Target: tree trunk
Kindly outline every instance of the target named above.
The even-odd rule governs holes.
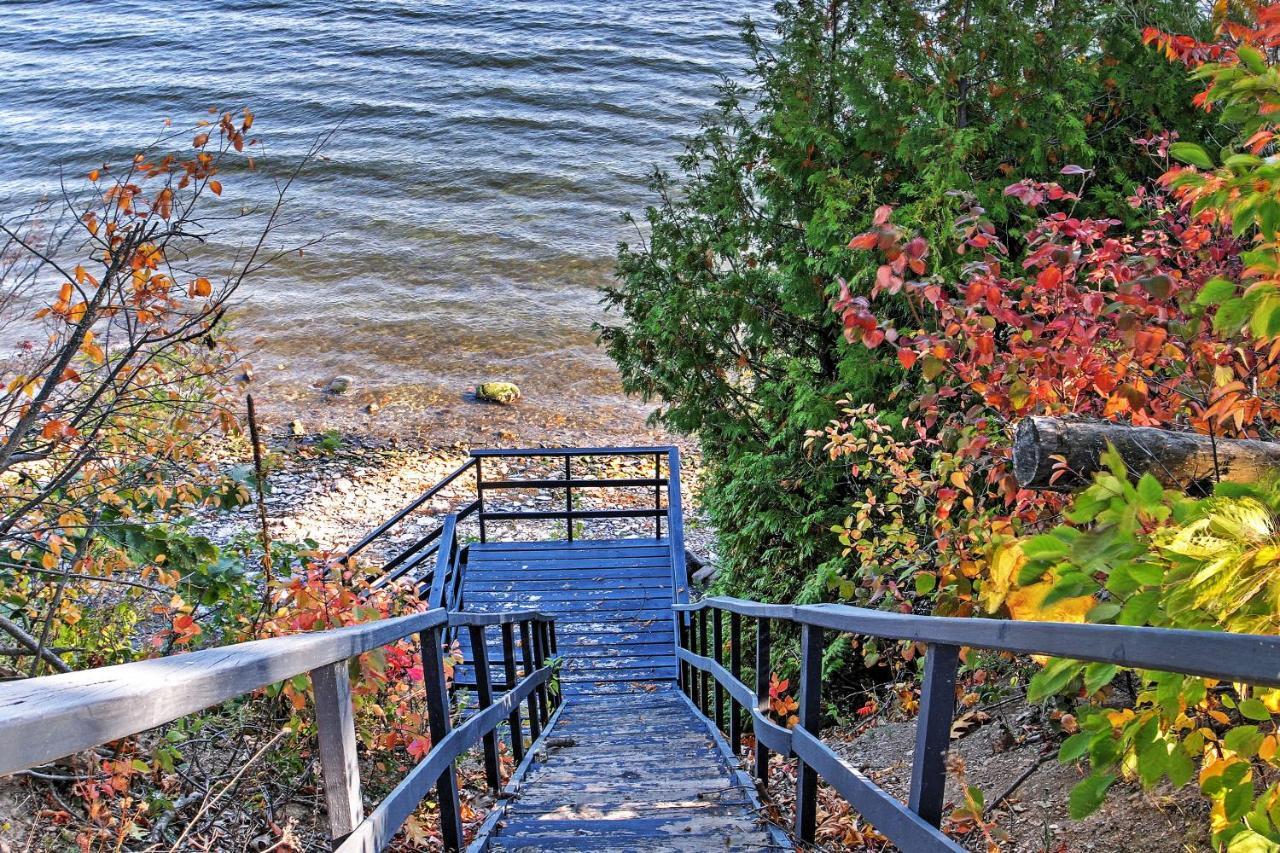
[[[1014,473],[1020,487],[1068,492],[1085,487],[1102,467],[1101,457],[1108,444],[1114,445],[1134,478],[1150,472],[1167,487],[1182,489],[1193,494],[1208,494],[1217,480],[1250,484],[1280,470],[1280,444],[1255,440],[1212,438],[1207,435],[1089,420],[1040,417],[1025,418],[1016,429],[1013,451]]]

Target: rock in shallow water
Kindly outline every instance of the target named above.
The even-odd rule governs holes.
[[[476,396],[478,400],[506,405],[516,402],[521,396],[520,389],[515,384],[507,382],[486,382],[478,385],[476,389]]]

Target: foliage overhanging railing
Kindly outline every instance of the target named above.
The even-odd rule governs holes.
[[[694,703],[724,730],[725,699],[728,695],[728,730],[734,754],[740,754],[743,722],[740,709],[749,711],[756,743],[755,773],[766,784],[770,751],[798,758],[795,824],[796,836],[811,843],[815,837],[817,784],[820,777],[901,850],[961,852],[965,849],[940,831],[958,663],[961,646],[1023,654],[1038,654],[1273,687],[1280,686],[1280,637],[1155,628],[955,618],[889,613],[842,605],[770,605],[730,598],[710,598],[694,604],[677,605],[681,685]],[[908,803],[903,804],[842,759],[820,739],[822,658],[826,631],[924,643],[927,648]],[[771,624],[777,620],[800,626],[801,650],[798,723],[789,730],[768,718]],[[742,617],[757,619],[754,690],[742,682]],[[729,667],[724,662],[723,617],[730,614]]]
[[[500,785],[496,729],[505,722],[509,728],[512,754],[520,761],[524,754],[521,704],[527,703],[528,731],[537,740],[559,695],[547,689],[554,672],[548,661],[556,646],[554,620],[536,611],[495,614],[452,613],[433,608],[427,612],[324,631],[267,639],[185,654],[21,681],[0,685],[0,775],[16,772],[158,726],[306,672],[313,686],[320,757],[332,840],[337,851],[371,853],[385,848],[434,784],[439,798],[442,837],[447,849],[460,849],[463,840],[455,762],[466,751],[482,741],[487,782],[496,791]],[[419,638],[432,747],[407,776],[366,818],[363,813],[348,659],[416,634]],[[448,627],[466,627],[479,657],[476,712],[456,728],[450,726],[450,701],[444,669],[443,632]],[[495,625],[501,629],[506,692],[495,699],[490,683],[484,632]],[[516,662],[515,630],[522,638],[522,661]]]

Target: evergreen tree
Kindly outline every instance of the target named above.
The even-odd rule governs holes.
[[[605,289],[606,302],[621,320],[600,330],[628,390],[660,403],[659,418],[675,430],[698,434],[709,474],[704,500],[720,532],[727,590],[761,598],[814,600],[823,594],[818,568],[839,552],[829,527],[839,519],[847,497],[843,471],[805,449],[805,434],[834,416],[839,398],[889,407],[904,377],[887,346],[874,351],[845,343],[837,318],[827,307],[843,277],[857,293],[869,290],[877,262],[848,248],[849,237],[867,228],[878,205],[895,205],[895,221],[942,245],[958,207],[953,190],[973,192],[1000,228],[1017,230],[1016,212],[1006,204],[1003,188],[1023,177],[1051,177],[1069,163],[1094,169],[1083,206],[1121,216],[1131,186],[1159,171],[1130,140],[1159,128],[1199,137],[1203,118],[1189,106],[1194,90],[1180,70],[1140,43],[1143,27],[1204,34],[1210,23],[1191,0],[950,0],[830,0],[824,3],[796,0],[777,4],[777,37],[765,38],[750,21],[743,28],[752,63],[746,85],[723,84],[718,106],[679,160],[677,176],[658,170],[651,179],[658,201],[647,209],[639,241],[619,246],[616,284]],[[959,264],[960,258],[930,258],[933,267]]]

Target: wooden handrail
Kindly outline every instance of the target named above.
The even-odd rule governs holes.
[[[959,651],[963,647],[1052,656],[1274,687],[1280,686],[1280,637],[1162,628],[944,617],[891,613],[843,605],[776,605],[718,596],[690,604],[675,604],[681,684],[701,712],[721,725],[722,690],[729,698],[731,735],[737,755],[740,733],[734,735],[739,707],[749,712],[757,742],[756,776],[767,785],[769,750],[799,758],[795,822],[798,838],[814,841],[818,778],[835,788],[863,817],[902,850],[960,852],[963,848],[940,831]],[[826,630],[927,644],[909,801],[904,805],[838,756],[820,739],[821,663]],[[798,724],[788,730],[768,718],[770,623],[786,621],[801,627],[801,667]],[[740,618],[757,619],[755,691],[741,681]],[[731,665],[725,669],[720,624],[725,612],[731,616]],[[708,678],[717,684],[716,709],[709,709]],[[708,650],[708,616],[714,640]]]
[[[177,655],[0,684],[0,774],[11,773],[152,728],[240,696],[264,686],[358,655],[447,622],[445,610],[432,611],[326,631],[272,638]]]
[[[524,747],[519,705],[528,701],[530,735],[536,740],[559,696],[546,689],[555,672],[547,660],[555,646],[554,620],[534,610],[496,614],[450,613],[438,608],[421,613],[325,631],[260,640],[156,659],[0,684],[0,775],[19,771],[157,726],[307,672],[313,685],[320,756],[331,834],[336,850],[375,853],[387,846],[432,784],[437,785],[445,849],[461,849],[462,829],[454,761],[466,750],[483,739],[491,788],[498,787],[497,727],[509,723],[513,753]],[[433,747],[367,819],[363,815],[348,659],[415,634],[419,637]],[[533,641],[525,647],[522,679],[507,678],[508,690],[495,700],[489,688],[486,666],[479,712],[457,729],[450,730],[450,698],[443,667],[443,631],[450,626],[466,626],[483,649],[486,627],[500,626],[504,637],[504,667],[511,677],[515,675],[514,644],[509,641],[514,625]]]

